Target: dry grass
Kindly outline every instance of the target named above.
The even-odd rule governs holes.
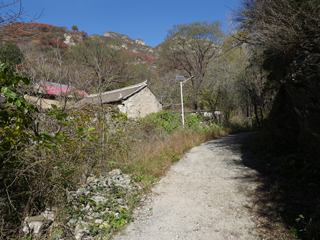
[[[176,132],[167,136],[163,140],[155,141],[145,140],[134,147],[129,156],[126,160],[119,160],[119,167],[125,171],[131,173],[135,176],[146,176],[154,178],[160,178],[173,163],[179,160],[186,151],[202,143],[228,134],[226,131],[220,129],[216,130],[213,130],[209,132],[189,131],[184,131],[184,130]]]

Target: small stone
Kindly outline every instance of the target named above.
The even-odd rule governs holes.
[[[70,224],[74,224],[78,221],[74,218],[71,218],[69,221]]]
[[[84,195],[85,190],[82,188],[80,189],[78,189],[76,193],[79,197],[80,196]]]
[[[101,202],[105,202],[106,200],[106,198],[102,196],[94,196],[94,197],[90,199],[94,201],[97,203],[97,204]]]
[[[103,220],[101,219],[96,219],[95,222],[95,224],[102,224],[103,222]]]
[[[95,218],[100,217],[100,214],[95,212],[90,215]]]
[[[87,182],[88,184],[94,182],[96,178],[93,176],[87,178]]]

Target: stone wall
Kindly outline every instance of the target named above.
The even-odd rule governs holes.
[[[123,105],[119,105],[120,112],[127,113],[128,117],[132,118],[143,117],[150,113],[162,111],[162,105],[155,96],[150,90],[148,87],[145,88],[131,97],[124,101]]]
[[[58,107],[62,107],[63,105],[63,103],[57,100],[41,98],[33,96],[32,96],[25,94],[24,97],[28,102],[34,104],[38,107],[42,109],[47,109],[51,108],[52,103]]]

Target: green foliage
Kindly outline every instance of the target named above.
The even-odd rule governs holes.
[[[5,100],[0,109],[0,133],[1,137],[0,150],[0,170],[5,169],[9,171],[20,163],[16,163],[16,153],[22,150],[29,142],[31,137],[30,128],[32,120],[32,113],[37,110],[32,105],[28,104],[16,87],[21,81],[26,86],[30,83],[29,79],[14,72],[11,67],[4,63],[0,65],[0,82],[1,94],[4,96]]]
[[[140,124],[146,129],[150,128],[152,129],[156,129],[157,133],[161,133],[170,134],[182,129],[183,129],[182,125],[182,121],[181,114],[177,113],[173,113],[173,112],[169,110],[165,110],[160,112],[148,114],[146,117],[139,120]],[[185,113],[184,117],[185,123],[184,130],[194,130],[202,132],[208,132],[213,126],[210,121],[210,120],[197,113]]]
[[[150,175],[151,176],[146,176],[143,174],[141,175],[132,177],[134,178],[132,179],[136,182],[143,182],[148,184],[152,184],[158,182],[159,180]]]
[[[198,114],[185,114],[185,127],[186,127],[193,130],[199,129],[202,122],[204,120],[202,116]]]
[[[74,31],[78,31],[78,27],[75,25],[73,25],[71,29]]]
[[[4,43],[4,45],[0,43],[0,61],[4,63],[16,65],[21,63],[23,59],[23,54],[17,44],[11,41]]]
[[[149,127],[154,128],[160,133],[165,132],[163,133],[169,134],[181,128],[181,117],[177,114],[175,114],[171,111],[166,110],[156,113],[152,113],[147,115],[146,117],[139,120],[142,125],[146,127]]]
[[[231,119],[225,124],[225,128],[226,127],[230,129],[232,133],[247,132],[251,132],[257,130],[257,125],[250,119]]]

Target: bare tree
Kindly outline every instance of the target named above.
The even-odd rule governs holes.
[[[180,72],[188,77],[197,76],[191,80],[193,92],[194,90],[194,104],[196,109],[199,109],[200,97],[200,89],[207,76],[207,70],[211,60],[217,56],[220,50],[219,45],[221,42],[223,35],[221,29],[221,22],[204,22],[195,22],[190,24],[174,25],[173,29],[168,31],[168,34],[165,41],[161,47],[163,60],[167,67],[180,70]]]
[[[242,35],[237,36],[242,40],[249,43],[262,46],[269,54],[275,54],[286,51],[300,43],[305,39],[312,37],[314,38],[319,36],[320,14],[319,1],[305,0],[285,0],[281,1],[271,0],[242,0],[239,8],[234,13],[234,19],[239,25],[239,29],[242,30]]]
[[[132,57],[126,52],[122,49],[118,42],[106,42],[106,39],[97,36],[92,38],[87,39],[84,43],[74,46],[70,51],[71,56],[74,58],[75,62],[79,63],[90,71],[94,81],[92,83],[96,88],[95,92],[99,89],[104,91],[109,88],[111,84],[119,83],[125,79],[127,80],[131,78],[134,74],[131,67]]]

